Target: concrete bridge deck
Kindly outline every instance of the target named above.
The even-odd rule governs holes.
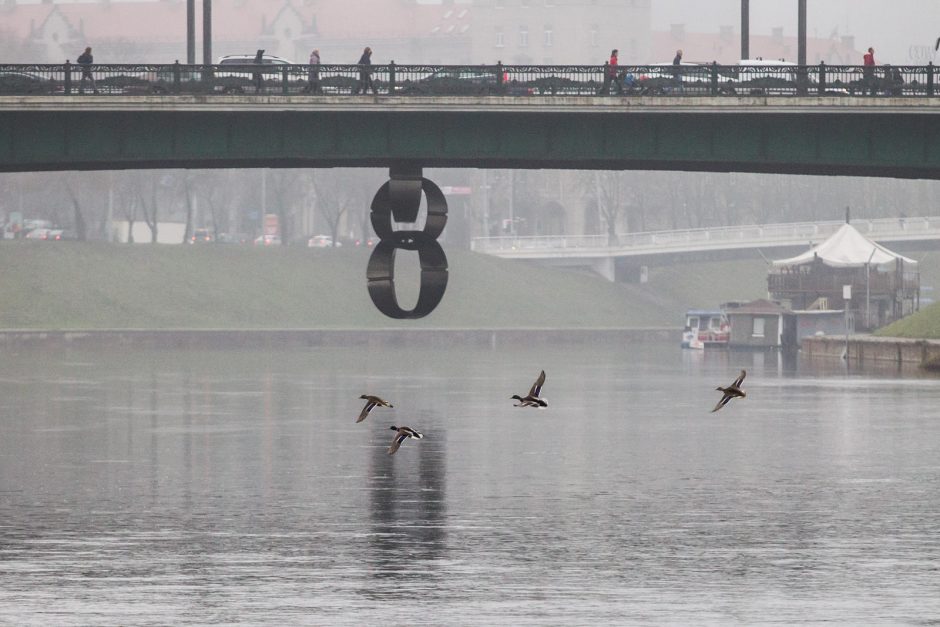
[[[318,96],[266,95],[80,96],[0,96],[0,171],[151,168],[284,167],[386,167],[403,163],[421,167],[624,169],[761,172],[940,178],[940,97],[913,98],[838,96],[538,96]]]

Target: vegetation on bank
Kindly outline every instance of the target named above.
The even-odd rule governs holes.
[[[922,339],[940,339],[940,302],[930,305],[916,313],[906,317],[878,330],[875,334],[880,336]]]
[[[722,302],[766,297],[766,263],[758,256],[744,260],[687,263],[650,268],[648,283],[611,283],[590,272],[555,268],[448,249],[449,285],[443,301],[433,313],[422,320],[396,321],[382,316],[371,303],[366,287],[365,270],[370,250],[357,248],[315,249],[300,247],[257,247],[234,245],[114,245],[101,243],[0,241],[0,329],[185,329],[392,328],[402,326],[414,328],[599,328],[682,327],[686,308],[715,308]],[[936,304],[878,333],[908,337],[940,337],[940,307]],[[411,308],[417,296],[418,267],[415,253],[398,252],[396,278],[401,306]],[[930,254],[921,257],[922,285],[940,285],[940,255]]]
[[[448,290],[441,304],[430,316],[418,321],[394,321],[378,313],[369,299],[364,274],[370,250],[353,248],[320,249],[226,245],[167,246],[66,242],[0,242],[0,329],[203,328],[385,328],[399,326],[435,328],[680,327],[687,307],[715,307],[723,300],[756,298],[765,295],[764,263],[758,260],[689,264],[650,269],[648,284],[611,284],[591,272],[548,268],[527,262],[509,261],[465,251],[447,250],[450,269]],[[417,295],[418,269],[416,255],[402,251],[398,253],[396,278],[401,306],[411,308]],[[734,281],[719,280],[733,275]]]

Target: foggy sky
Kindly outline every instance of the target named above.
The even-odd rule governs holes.
[[[875,48],[877,63],[908,64],[924,64],[933,59],[933,45],[940,33],[940,0],[807,0],[807,35],[827,38],[835,32],[838,36],[855,35],[855,49],[864,50],[871,46]],[[654,31],[668,30],[671,24],[684,24],[688,32],[717,32],[721,25],[733,25],[735,33],[740,33],[740,0],[652,0],[651,25]],[[797,31],[797,0],[750,0],[750,34],[770,34],[773,27],[783,27],[785,36],[795,36]],[[924,58],[928,48],[932,56]]]

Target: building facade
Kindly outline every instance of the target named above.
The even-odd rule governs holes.
[[[475,0],[473,4],[472,55],[475,63],[493,63],[545,65],[560,64],[601,64],[608,59],[611,49],[619,49],[621,63],[640,62],[648,58],[651,40],[650,25],[650,0]]]

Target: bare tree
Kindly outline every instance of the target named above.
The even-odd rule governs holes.
[[[620,242],[617,234],[621,220],[624,216],[630,193],[627,187],[627,182],[622,172],[604,171],[592,171],[581,179],[581,185],[594,208],[603,228],[606,232],[609,245],[616,245]]]
[[[74,188],[72,182],[69,178],[64,178],[66,190],[72,204],[73,210],[73,216],[76,238],[79,241],[87,241],[86,223],[82,211],[82,207]]]
[[[334,246],[338,244],[340,228],[344,218],[354,217],[360,229],[360,236],[365,240],[370,230],[370,212],[371,198],[384,182],[378,172],[367,172],[360,170],[347,170],[333,170],[313,171],[312,178],[313,199],[317,213],[326,220]]]
[[[136,198],[145,222],[150,230],[151,236],[151,243],[154,244],[158,242],[158,215],[159,211],[158,194],[158,176],[154,173],[149,173],[148,180],[144,183],[136,186],[137,193]]]

